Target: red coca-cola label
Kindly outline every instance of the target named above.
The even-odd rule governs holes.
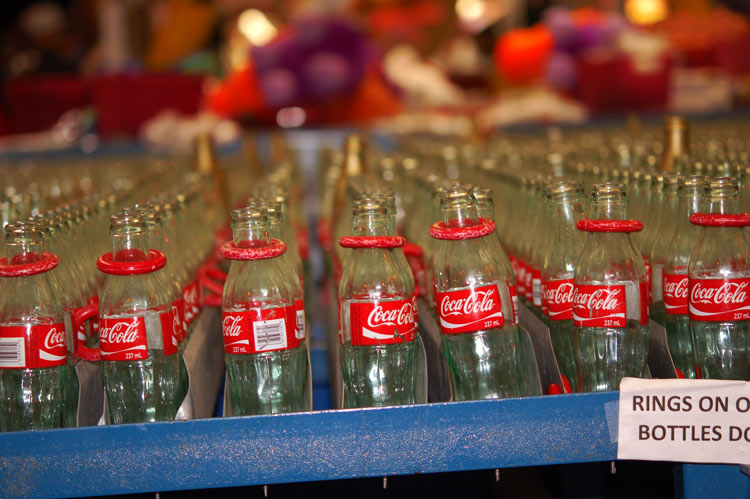
[[[64,322],[48,325],[30,325],[0,326],[0,369],[32,369],[65,365],[67,360],[66,336]]]
[[[518,324],[518,317],[519,313],[518,308],[518,293],[515,285],[508,282],[509,296],[510,294],[512,304],[513,320],[513,324],[516,325]]]
[[[534,269],[530,264],[526,264],[526,270],[524,276],[524,284],[525,296],[528,301],[533,301],[533,279]]]
[[[305,329],[305,316],[304,301],[301,299],[295,301],[294,307],[295,311],[295,337],[299,340],[304,340],[306,332]]]
[[[176,306],[177,312],[178,317],[180,322],[179,334],[179,341],[186,339],[187,335],[187,325],[185,319],[185,306],[184,299],[181,298],[177,300],[176,299],[173,305]]]
[[[645,282],[641,282],[639,285],[640,309],[640,325],[647,325],[649,320],[649,301],[651,296],[650,292],[650,288],[649,284]]]
[[[457,290],[438,293],[437,298],[438,311],[442,332],[446,334],[452,334],[465,333],[502,327],[504,323],[502,311],[502,305],[497,285],[491,285],[478,288]]]
[[[170,312],[171,316],[172,322],[173,333],[178,343],[182,341],[184,336],[183,322],[182,318],[184,314],[184,300],[179,300],[173,301]],[[181,303],[182,305],[182,311],[181,308]]]
[[[352,345],[373,345],[398,343],[414,341],[416,329],[414,302],[410,299],[375,302],[354,302],[349,304],[350,310],[350,329]]]
[[[750,278],[720,279],[694,279],[690,278],[688,283],[689,291],[688,300],[690,321],[734,321],[750,319]]]
[[[551,320],[557,321],[562,320],[569,320],[573,318],[572,306],[573,302],[574,287],[574,283],[573,279],[562,279],[560,280],[545,281],[544,285],[545,289],[544,298],[546,305],[547,314]]]
[[[184,287],[183,289],[184,309],[185,321],[188,326],[195,320],[200,312],[200,304],[199,289],[197,281],[194,281]]]
[[[651,304],[652,302],[651,292],[652,288],[652,271],[649,257],[643,256],[644,263],[645,269],[646,274],[647,296],[648,303]]]
[[[516,274],[516,278],[518,293],[523,296],[527,295],[526,294],[525,289],[526,267],[525,263],[521,260],[517,260],[517,266],[518,266]]]
[[[184,318],[185,326],[188,327],[191,325],[194,319],[194,309],[192,304],[194,300],[197,300],[197,290],[192,283],[183,287]]]
[[[624,285],[594,285],[574,284],[572,313],[575,326],[584,327],[605,327],[620,328],[626,326],[627,305]]]
[[[123,361],[140,360],[148,358],[148,348],[145,324],[143,316],[114,318],[101,317],[99,337],[102,360],[109,361]]]
[[[688,283],[689,279],[687,274],[664,274],[663,275],[663,302],[667,314],[684,315],[688,314]]]
[[[225,349],[226,354],[251,354],[297,348],[301,343],[296,334],[296,312],[294,306],[265,309],[254,309],[242,311],[222,312],[222,330]]]
[[[541,307],[542,305],[542,287],[541,272],[539,268],[534,268],[532,272],[532,302],[534,306]]]
[[[179,316],[175,306],[174,305],[166,312],[164,312],[159,315],[160,320],[163,344],[163,350],[165,356],[171,355],[177,353],[178,344],[180,340],[179,336],[179,331],[174,329],[179,321]]]

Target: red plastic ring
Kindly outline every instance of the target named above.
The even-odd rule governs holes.
[[[166,256],[159,250],[149,249],[150,258],[146,260],[122,262],[112,260],[112,252],[101,255],[97,261],[97,268],[102,272],[107,274],[124,276],[129,275],[137,275],[150,273],[158,270],[162,268],[166,265]]]
[[[47,252],[43,252],[41,260],[27,263],[13,264],[8,264],[6,257],[0,259],[0,277],[18,277],[35,275],[46,272],[56,267],[59,261],[57,256],[52,253]]]
[[[722,227],[741,227],[750,226],[750,214],[717,214],[695,213],[689,216],[689,220],[692,224],[701,226]]]
[[[223,258],[233,260],[258,260],[274,258],[284,254],[287,248],[285,243],[276,239],[270,239],[269,245],[261,247],[246,247],[248,248],[237,247],[233,241],[229,241],[223,244],[219,248],[219,252]]]
[[[432,225],[429,230],[430,236],[436,239],[447,240],[462,240],[482,237],[490,234],[496,230],[496,224],[491,220],[484,218],[479,218],[478,223],[474,225],[465,227],[452,227],[448,226],[443,222],[437,222]]]
[[[407,242],[403,247],[403,251],[406,256],[423,257],[423,251],[421,247],[416,244]]]
[[[620,220],[598,219],[582,219],[577,222],[577,228],[580,230],[590,232],[615,232],[624,233],[637,232],[643,230],[643,223],[638,220]]]
[[[339,246],[346,248],[375,248],[390,249],[403,247],[406,243],[406,238],[399,236],[347,236],[339,238]]]

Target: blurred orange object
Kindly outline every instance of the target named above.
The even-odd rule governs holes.
[[[172,67],[186,57],[203,48],[208,41],[212,34],[215,21],[214,7],[208,2],[192,0],[169,0],[157,8],[161,10],[156,16],[157,21],[152,38],[145,57],[146,64],[149,68],[160,69]]]
[[[501,36],[496,43],[493,56],[496,67],[505,79],[514,84],[527,84],[542,77],[549,58],[554,48],[554,41],[551,32],[542,25],[537,25],[530,28],[520,28],[509,31]]]
[[[589,25],[602,25],[606,19],[606,15],[602,11],[588,7],[575,9],[570,12],[570,16],[573,23],[578,28]]]
[[[737,13],[722,8],[718,8],[707,12],[687,10],[680,10],[675,12],[666,20],[653,26],[652,31],[668,39],[684,59],[684,63],[689,66],[713,66],[717,64],[715,50],[718,45],[740,39],[750,33],[750,25],[747,18]]]

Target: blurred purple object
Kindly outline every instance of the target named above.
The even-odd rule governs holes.
[[[332,17],[313,16],[298,20],[290,29],[268,45],[254,48],[252,53],[259,78],[267,101],[273,106],[301,103],[322,99],[353,91],[363,79],[368,61],[371,53],[367,46],[365,36],[348,21]],[[294,88],[291,93],[288,77],[279,77],[275,72],[284,70],[286,75],[291,74]],[[282,88],[274,89],[273,84],[280,84]],[[292,96],[293,102],[287,101]]]
[[[270,106],[275,108],[287,106],[296,103],[299,99],[299,87],[296,77],[291,71],[281,68],[265,71],[259,75],[260,84],[265,100]]]
[[[556,49],[568,51],[572,52],[577,49],[577,43],[578,35],[576,27],[574,26],[570,17],[569,12],[566,8],[558,7],[551,7],[546,10],[543,17],[543,22],[552,33],[555,40]]]
[[[546,73],[548,83],[556,90],[565,91],[569,91],[574,89],[577,82],[577,64],[575,58],[566,52],[557,51],[552,54],[549,60]]]
[[[304,79],[308,85],[308,94],[314,97],[323,97],[346,91],[348,88],[350,80],[350,67],[342,56],[328,51],[321,51],[311,56],[306,62],[303,73]]]
[[[583,51],[587,49],[600,46],[605,40],[605,36],[606,34],[602,28],[594,24],[588,24],[581,27],[578,31],[578,50]]]

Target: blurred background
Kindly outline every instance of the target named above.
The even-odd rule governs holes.
[[[201,131],[211,130],[218,142],[232,142],[244,127],[302,128],[370,124],[406,132],[423,131],[464,135],[492,133],[498,127],[520,123],[577,123],[627,112],[700,114],[725,113],[750,104],[750,3],[746,0],[438,0],[156,0],[4,1],[1,52],[0,150],[70,147],[93,151],[101,140],[132,138],[170,149],[182,149]]]

